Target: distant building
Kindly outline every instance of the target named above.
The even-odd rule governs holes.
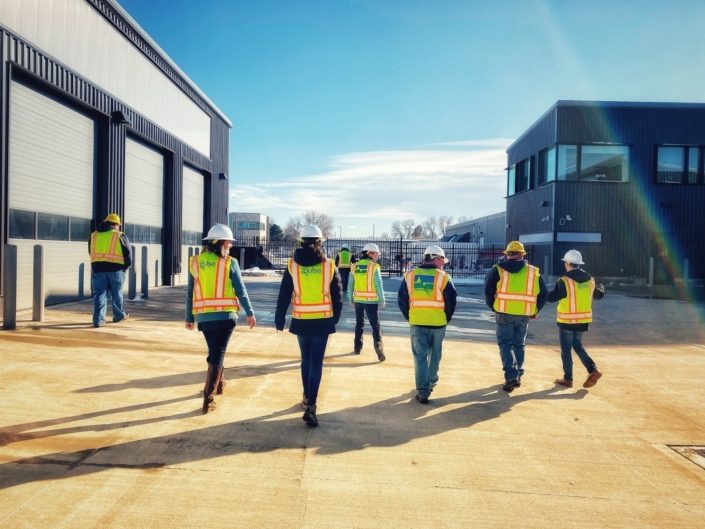
[[[591,272],[599,276],[653,278],[654,283],[669,283],[678,278],[705,278],[705,233],[702,216],[705,193],[703,162],[705,151],[705,104],[558,101],[508,148],[506,240],[516,239],[533,246],[532,261],[550,274],[556,274],[562,269],[561,258],[567,250],[575,248],[581,252]]]
[[[446,242],[472,242],[484,246],[505,244],[506,224],[506,212],[497,213],[448,226],[445,235],[442,240]]]
[[[270,217],[257,213],[231,212],[228,216],[229,225],[231,228],[236,239],[249,244],[265,244],[269,239]]]

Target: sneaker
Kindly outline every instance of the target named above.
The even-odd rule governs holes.
[[[558,378],[560,379],[555,379],[554,382],[555,384],[563,386],[567,388],[572,388],[573,384],[573,381],[568,379],[562,378]]]
[[[126,320],[129,318],[129,314],[127,313],[125,313],[124,317],[119,319],[113,319],[113,323],[118,323],[122,321]]]
[[[503,390],[509,393],[510,393],[516,388],[520,385],[517,379],[512,379],[514,380],[509,380],[505,382],[505,383],[502,387]]]
[[[421,395],[417,394],[415,397],[415,398],[419,403],[424,404],[429,404],[429,399],[426,397],[422,397]]]
[[[307,405],[306,409],[302,418],[306,422],[307,426],[312,428],[318,426],[318,421],[316,415],[316,405]]]
[[[590,373],[583,385],[584,388],[588,388],[594,386],[597,382],[602,376],[602,375],[603,374],[596,369],[591,373]]]

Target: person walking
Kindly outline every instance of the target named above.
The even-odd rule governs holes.
[[[443,269],[448,261],[442,248],[434,244],[425,249],[422,263],[405,274],[398,293],[398,305],[404,317],[410,324],[411,345],[414,358],[416,391],[416,400],[423,404],[428,404],[430,395],[439,380],[438,372],[442,354],[442,344],[445,334],[446,327],[451,320],[456,307],[457,293],[450,277]]]
[[[207,364],[208,365],[204,390],[202,412],[206,414],[216,408],[215,394],[222,394],[224,385],[223,374],[224,358],[229,341],[236,326],[239,310],[241,305],[246,315],[248,327],[252,330],[256,325],[256,319],[240,270],[237,260],[228,254],[234,240],[232,232],[228,226],[221,224],[215,224],[210,229],[205,239],[206,244],[200,254],[190,257],[185,316],[185,328],[193,331],[195,323],[203,334],[208,347]]]
[[[548,302],[558,302],[557,309],[557,324],[559,328],[559,335],[563,373],[563,377],[555,380],[556,384],[569,388],[573,386],[573,369],[572,350],[574,350],[588,372],[588,376],[582,387],[588,388],[593,387],[602,376],[595,363],[582,345],[582,339],[583,333],[588,331],[589,324],[592,320],[592,299],[599,300],[604,297],[604,285],[596,285],[594,277],[579,267],[585,264],[580,252],[576,250],[568,250],[562,259],[565,269],[565,275],[558,280],[554,288],[548,295]]]
[[[348,282],[353,260],[353,255],[347,245],[343,245],[340,251],[336,253],[335,264],[339,271],[341,278],[343,291],[343,295],[347,294],[348,286]]]
[[[318,427],[317,408],[317,399],[322,376],[323,359],[330,334],[335,333],[335,328],[342,310],[342,287],[340,275],[333,261],[326,256],[322,244],[325,240],[320,229],[314,225],[307,225],[302,230],[300,237],[300,246],[289,261],[280,286],[275,315],[275,326],[278,331],[284,330],[286,316],[290,303],[293,307],[289,331],[297,336],[301,357],[301,376],[303,388],[303,396],[302,405],[304,409],[303,419],[309,427]]]
[[[503,366],[505,382],[502,389],[507,392],[511,392],[516,388],[521,386],[521,378],[524,373],[525,341],[530,319],[534,319],[546,302],[548,291],[538,268],[528,263],[524,258],[526,254],[523,244],[518,241],[510,241],[504,251],[505,259],[492,267],[486,277],[485,286],[485,298],[487,306],[494,311],[496,324],[496,333],[500,356]]]
[[[92,274],[91,281],[94,301],[93,326],[97,328],[105,325],[107,306],[107,293],[111,293],[113,323],[117,323],[128,318],[129,314],[124,310],[123,299],[123,288],[126,272],[132,264],[132,254],[131,245],[126,234],[120,231],[121,219],[116,213],[109,213],[94,232],[92,232],[88,243]]]
[[[349,277],[348,294],[348,299],[355,307],[356,322],[354,340],[354,354],[360,354],[363,344],[364,319],[366,315],[372,329],[374,349],[380,362],[385,361],[378,310],[386,306],[381,273],[381,268],[378,262],[380,255],[379,247],[373,243],[369,243],[364,246],[359,259],[352,267],[352,272]]]

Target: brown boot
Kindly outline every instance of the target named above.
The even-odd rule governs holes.
[[[573,384],[573,382],[574,381],[563,378],[559,378],[561,379],[555,379],[554,383],[568,388],[572,388]]]
[[[202,410],[204,414],[214,410],[216,406],[214,398],[217,384],[220,377],[221,377],[223,368],[215,366],[209,364],[204,389],[204,397]]]
[[[226,386],[226,382],[224,378],[224,367],[222,371],[221,369],[221,375],[218,381],[216,389],[216,394],[219,395],[223,394],[224,387]]]
[[[602,375],[603,374],[596,369],[591,373],[590,373],[583,385],[584,388],[588,388],[594,386],[597,382],[602,376]]]

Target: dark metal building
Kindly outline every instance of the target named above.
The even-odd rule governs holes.
[[[18,247],[18,309],[27,306],[31,296],[31,255],[34,244],[46,245],[46,293],[48,302],[81,297],[90,294],[90,266],[86,244],[92,222],[98,221],[111,211],[122,216],[125,231],[138,249],[137,270],[146,265],[152,286],[184,282],[188,249],[200,242],[207,227],[216,222],[227,223],[228,193],[228,154],[230,121],[158,46],[118,3],[110,0],[35,1],[5,0],[0,15],[0,232],[2,245],[9,243]],[[0,265],[5,261],[0,245]]]
[[[703,161],[705,154],[705,104],[559,101],[508,148],[506,237],[533,245],[533,262],[550,274],[557,274],[563,269],[560,260],[566,251],[573,248],[581,251],[589,271],[602,277],[641,278],[650,283],[669,283],[675,280],[705,278],[705,234],[702,210],[705,203],[705,182],[703,176]]]

